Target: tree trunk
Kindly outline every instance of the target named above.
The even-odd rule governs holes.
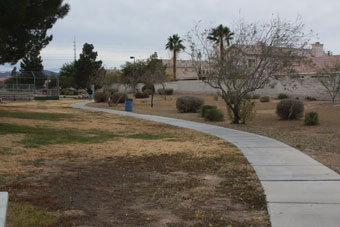
[[[176,82],[176,51],[174,47],[173,58],[173,77]]]
[[[224,55],[224,48],[223,41],[223,37],[220,37],[221,41],[220,39],[220,57],[221,63],[223,61]]]
[[[151,108],[153,108],[153,104],[154,94],[152,92],[151,99]]]
[[[238,105],[234,105],[234,108],[231,110],[233,110],[234,118],[232,123],[235,124],[239,124],[240,117],[239,116],[239,107]]]

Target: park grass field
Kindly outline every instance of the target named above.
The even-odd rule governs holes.
[[[10,197],[7,221],[7,226],[185,226],[270,226],[263,191],[255,172],[241,153],[235,146],[221,139],[195,131],[138,119],[93,111],[78,110],[68,107],[74,100],[52,101],[8,102],[0,105],[0,191],[8,191]]]
[[[304,102],[305,112],[316,111],[319,115],[320,124],[316,126],[306,126],[303,119],[297,120],[280,120],[276,113],[276,105],[280,100],[272,98],[269,102],[261,102],[258,100],[253,100],[256,104],[256,116],[254,120],[250,121],[245,125],[241,124],[239,125],[231,124],[227,113],[225,104],[221,98],[216,99],[215,95],[195,95],[204,99],[206,104],[216,106],[224,112],[225,118],[225,122],[207,122],[196,113],[178,113],[176,109],[176,98],[182,95],[167,96],[166,100],[157,95],[154,101],[154,107],[150,108],[150,99],[134,99],[134,113],[150,114],[187,120],[207,123],[249,132],[262,135],[276,139],[298,149],[325,165],[337,172],[340,173],[340,106],[333,105],[330,101],[316,101],[300,100]],[[114,107],[110,107],[105,103],[92,103],[87,105],[123,110],[124,106],[120,104]]]

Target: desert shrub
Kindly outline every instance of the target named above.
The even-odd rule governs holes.
[[[316,112],[307,112],[305,115],[305,117],[304,124],[310,126],[317,125],[319,124],[319,120],[318,113]]]
[[[212,109],[217,109],[217,107],[212,105],[203,105],[200,110],[200,115],[201,117],[205,117],[205,114],[207,110]]]
[[[256,115],[255,106],[255,102],[251,101],[251,99],[242,99],[239,106],[239,117],[242,124],[247,124],[245,123],[251,120],[254,119],[255,115]],[[228,105],[227,107],[227,112],[229,117],[233,122],[234,118],[234,115],[232,110]]]
[[[287,99],[288,97],[289,96],[283,93],[279,93],[277,97],[279,99]]]
[[[261,96],[258,94],[254,94],[252,97],[252,99],[259,99]]]
[[[64,88],[64,90],[63,88],[60,92],[61,95],[78,95],[79,93],[77,90]]]
[[[108,100],[108,96],[107,93],[103,92],[95,92],[94,95],[94,101],[97,102],[105,102]]]
[[[126,94],[118,92],[115,93],[110,96],[110,102],[115,103],[125,103],[125,99],[127,99],[128,98]]]
[[[283,99],[285,100],[281,100],[277,105],[276,112],[278,116],[282,119],[289,119],[289,120],[302,118],[303,116],[304,108],[304,104],[300,100],[288,99]]]
[[[204,115],[205,120],[212,121],[224,121],[224,115],[222,111],[216,108],[210,108],[205,111],[205,117]]]
[[[135,97],[137,99],[149,98],[149,94],[145,92],[136,92]]]
[[[241,123],[246,124],[246,122],[253,120],[256,114],[255,107],[255,102],[250,100],[251,99],[243,99],[241,102],[240,106],[239,115]]]
[[[178,112],[183,113],[192,112],[196,113],[201,107],[203,105],[204,101],[202,98],[193,96],[183,96],[176,99],[176,107],[178,111]]]
[[[141,90],[142,90],[143,93],[147,93],[149,95],[153,94],[154,92],[155,94],[155,88],[153,84],[146,84],[148,85],[144,85]]]
[[[158,89],[157,92],[161,95],[172,95],[174,91],[172,88],[165,88],[167,89],[160,88],[162,89]]]
[[[270,97],[268,96],[263,96],[261,97],[260,98],[260,102],[269,102],[270,101]]]
[[[249,94],[248,94],[244,96],[243,99],[248,99],[249,100],[253,97]]]
[[[307,96],[305,99],[309,101],[316,101],[317,99],[315,97]]]
[[[111,88],[113,89],[105,89],[104,92],[109,96],[114,94],[115,93],[119,92],[120,91],[116,88]]]

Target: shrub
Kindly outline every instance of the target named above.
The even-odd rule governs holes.
[[[255,102],[250,100],[251,99],[243,99],[240,106],[239,115],[241,122],[241,123],[246,124],[247,121],[249,121],[253,120],[256,114],[255,107]]]
[[[248,99],[249,100],[253,97],[249,94],[248,94],[244,96],[243,99]]]
[[[150,95],[154,93],[155,93],[155,88],[153,84],[146,84],[148,85],[144,85],[141,90],[142,90],[143,93],[148,93]]]
[[[307,96],[305,99],[309,101],[315,101],[318,100],[314,97]]]
[[[276,112],[281,119],[289,119],[289,120],[302,118],[303,116],[304,108],[304,104],[300,100],[288,99],[283,99],[285,100],[281,100],[277,105],[277,107]]]
[[[268,96],[263,96],[260,98],[260,102],[269,102],[270,101],[270,97]]]
[[[216,108],[210,108],[212,109],[207,109],[205,112],[205,117],[204,115],[205,120],[212,121],[224,121],[224,115],[222,111]]]
[[[104,92],[109,95],[109,96],[114,94],[115,93],[119,92],[120,91],[116,88],[111,88],[113,89],[105,89]]]
[[[149,98],[149,94],[144,92],[136,92],[135,97],[137,99]]]
[[[94,95],[94,101],[97,102],[106,102],[108,99],[108,95],[104,92],[95,92]]]
[[[164,88],[160,89],[157,90],[160,95],[172,95],[174,91],[172,88],[170,88],[162,89]]]
[[[288,97],[289,96],[283,93],[279,93],[277,98],[280,99],[287,99]]]
[[[201,108],[200,112],[200,116],[203,117],[205,117],[205,114],[207,110],[212,109],[217,109],[217,107],[212,105],[203,105]]]
[[[202,98],[193,96],[184,96],[177,98],[176,105],[178,112],[183,113],[192,112],[196,113],[201,107],[203,105],[204,101]]]
[[[77,90],[64,88],[64,90],[63,88],[60,92],[60,95],[78,95],[79,93]]]
[[[260,97],[260,95],[258,94],[254,94],[252,97],[252,99],[259,99]]]
[[[309,126],[318,125],[319,123],[318,113],[316,112],[307,112],[305,115],[305,117],[304,124]]]
[[[124,93],[117,92],[113,94],[110,97],[110,102],[115,103],[125,103],[125,99],[127,99],[128,98],[126,94]]]
[[[254,110],[255,104],[256,103],[250,100],[252,99],[242,99],[239,106],[239,117],[242,124],[246,124],[246,122],[251,120],[255,117],[256,113],[255,108]],[[234,120],[234,115],[232,110],[228,105],[227,107],[227,112],[229,117],[233,122]]]

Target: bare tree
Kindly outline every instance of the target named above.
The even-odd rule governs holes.
[[[325,64],[320,70],[319,73],[321,75],[318,79],[319,81],[326,90],[332,100],[333,105],[337,96],[340,92],[340,61],[335,61],[337,62]]]
[[[158,59],[158,56],[156,52],[153,54],[147,59],[146,64],[146,69],[143,78],[143,82],[146,86],[150,88],[151,100],[151,107],[153,107],[154,103],[155,85],[157,84],[161,84],[163,88],[164,89],[165,89],[165,85],[164,83],[168,80],[165,70],[166,72],[166,67],[167,66],[163,65],[162,60]]]
[[[251,92],[264,87],[277,75],[291,73],[293,64],[304,59],[304,49],[308,41],[311,34],[305,34],[303,31],[304,26],[299,19],[293,22],[287,22],[283,21],[279,18],[274,18],[265,24],[247,23],[241,20],[235,25],[233,30],[234,36],[230,46],[225,49],[223,59],[219,55],[220,51],[216,45],[208,39],[210,29],[201,30],[199,23],[188,33],[187,40],[190,45],[190,54],[195,68],[200,77],[204,78],[204,82],[217,89],[221,92],[222,97],[226,104],[233,112],[233,123],[239,124],[240,118],[240,105],[244,97]]]

